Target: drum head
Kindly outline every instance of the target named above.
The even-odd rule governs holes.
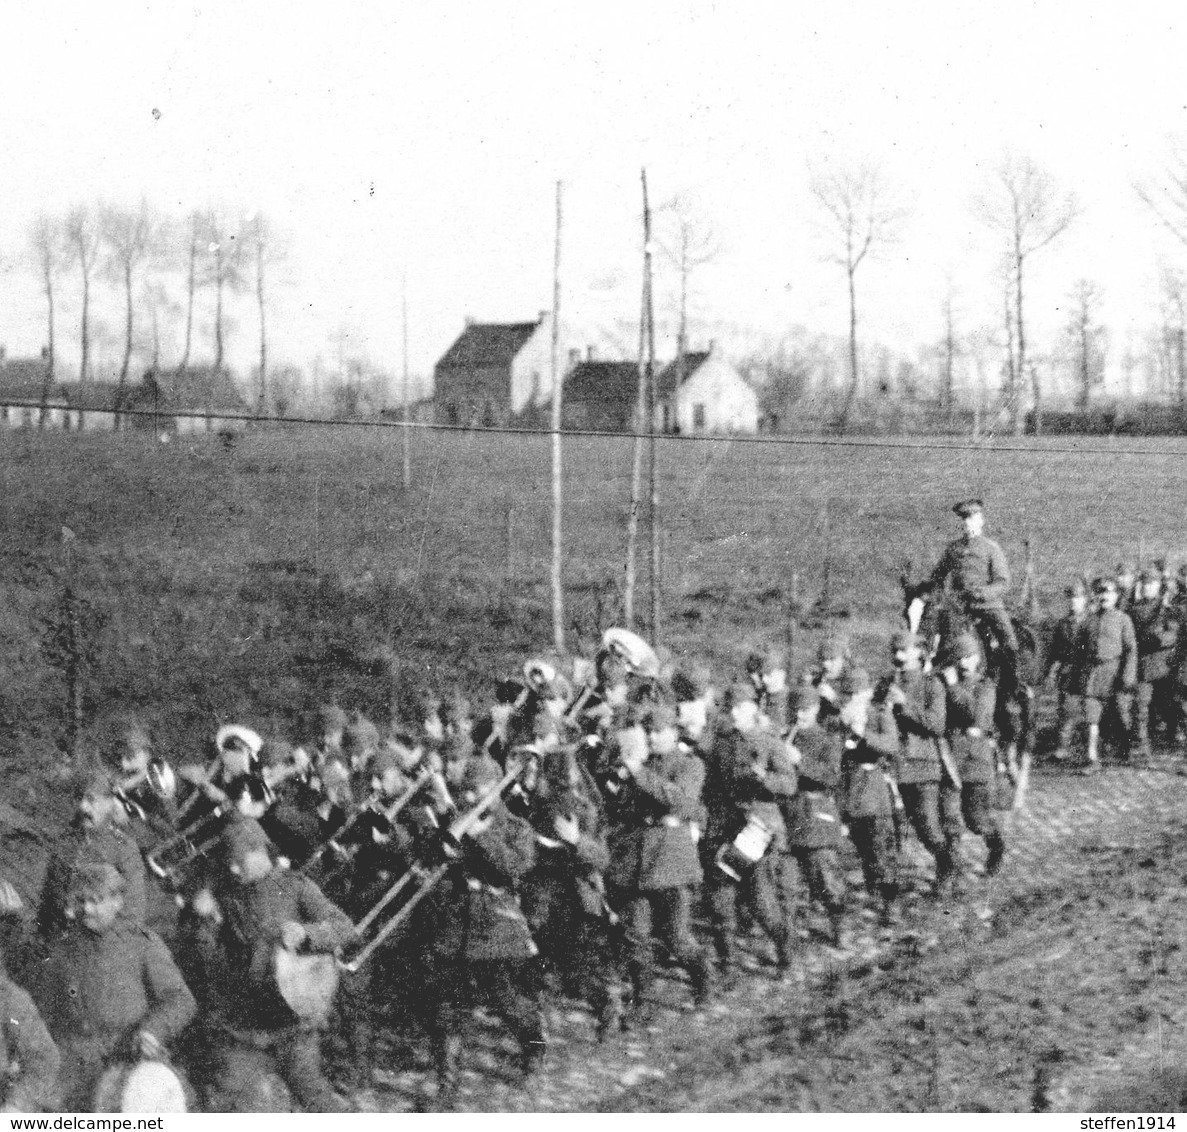
[[[170,1067],[160,1062],[144,1061],[133,1065],[119,1064],[109,1067],[102,1075],[96,1090],[95,1111],[142,1114],[155,1113],[186,1113],[187,1109],[184,1088],[179,1078]]]
[[[298,1018],[308,1022],[323,1022],[328,1018],[337,988],[339,977],[337,964],[333,956],[328,954],[300,955],[283,948],[276,948],[274,967],[277,987],[283,999]]]

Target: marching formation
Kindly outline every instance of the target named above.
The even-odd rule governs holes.
[[[1001,600],[1010,575],[999,547],[983,536],[979,500],[955,507],[967,526],[920,592],[957,594],[966,624],[934,637],[899,629],[887,642],[885,671],[872,679],[835,632],[822,637],[809,671],[790,675],[784,648],[758,649],[735,678],[720,683],[706,663],[688,656],[674,663],[630,630],[608,628],[594,658],[531,657],[479,713],[459,690],[440,698],[427,691],[387,729],[328,704],[280,737],[232,724],[217,731],[205,765],[169,767],[143,726],[131,724],[76,783],[76,823],[50,859],[36,908],[0,881],[0,935],[8,973],[0,979],[7,1043],[6,1110],[205,1111],[350,1111],[330,1076],[360,1086],[396,1042],[432,1069],[434,1105],[451,1103],[472,1007],[481,1002],[515,1040],[519,1072],[529,1081],[548,1053],[544,1002],[561,997],[588,1008],[591,1043],[647,1027],[658,1007],[657,979],[679,980],[691,1009],[703,1009],[740,977],[747,934],[761,933],[757,977],[783,981],[810,939],[842,956],[859,921],[893,935],[912,887],[900,859],[909,830],[935,864],[916,893],[942,903],[1001,870],[1008,850],[998,795],[1009,753],[1000,741],[1003,691],[1018,685],[1017,641]],[[1141,590],[1128,615],[1116,611],[1117,582],[1098,582],[1099,608],[1089,612],[1083,587],[1069,589],[1072,610],[1056,631],[1046,672],[1059,686],[1064,746],[1081,718],[1088,724],[1088,764],[1099,762],[1099,726],[1109,704],[1119,707],[1140,749],[1155,722],[1176,729],[1173,663],[1159,668],[1144,641],[1172,651],[1177,605]],[[985,843],[979,878],[962,876],[965,831]],[[862,886],[852,891],[843,860],[851,852],[860,861]]]

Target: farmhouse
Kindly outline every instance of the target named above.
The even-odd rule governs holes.
[[[675,360],[656,375],[657,425],[663,432],[685,433],[754,433],[758,432],[759,412],[758,394],[712,344],[709,351],[685,353],[682,367]]]
[[[60,429],[68,426],[67,401],[63,390],[59,385],[50,383],[48,348],[44,348],[39,357],[9,358],[4,347],[0,345],[0,426],[15,428],[47,427]]]
[[[638,366],[636,362],[588,360],[577,360],[565,378],[562,405],[562,427],[566,429],[623,432],[631,431],[638,399]]]
[[[529,410],[549,403],[551,375],[551,320],[548,312],[541,312],[537,321],[517,323],[480,323],[468,320],[463,331],[437,363],[434,371],[435,387],[435,416],[438,423],[483,426],[503,425]]]

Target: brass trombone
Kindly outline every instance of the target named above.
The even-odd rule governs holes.
[[[420,902],[436,887],[454,865],[460,845],[486,816],[528,766],[526,760],[510,767],[499,781],[491,786],[471,809],[454,819],[442,835],[442,844],[447,857],[444,861],[434,865],[416,863],[398,879],[355,926],[353,937],[338,950],[338,966],[349,972],[356,972],[379,947],[406,922]]]
[[[343,867],[351,863],[358,851],[358,847],[351,853],[340,841],[366,814],[377,813],[391,824],[439,771],[430,766],[424,768],[406,789],[386,807],[381,805],[379,793],[374,791],[345,824],[320,846],[297,871],[303,875],[313,870],[328,851],[334,851],[338,856],[338,863],[323,877],[323,883],[337,876]]]

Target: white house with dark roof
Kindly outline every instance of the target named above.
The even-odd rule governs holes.
[[[712,344],[709,351],[685,353],[682,366],[674,360],[656,375],[656,427],[664,432],[687,434],[707,433],[722,434],[753,434],[758,432],[760,412],[758,395],[737,370]]]

